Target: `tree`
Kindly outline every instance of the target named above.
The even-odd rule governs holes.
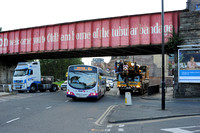
[[[54,76],[55,79],[65,80],[66,79],[65,75],[68,69],[68,66],[78,64],[83,64],[83,61],[82,63],[81,58],[70,58],[65,59],[42,59],[40,60],[41,70],[41,74],[44,76]]]
[[[175,30],[173,30],[173,33],[172,31],[170,38],[169,36],[168,41],[165,46],[165,51],[167,54],[171,54],[178,50],[177,46],[182,44],[183,43],[183,39],[179,36],[179,34],[175,32]]]

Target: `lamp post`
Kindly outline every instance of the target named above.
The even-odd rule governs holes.
[[[161,0],[162,8],[162,14],[161,12],[162,16],[161,14],[162,18],[162,110],[165,110],[165,69],[164,64],[165,66],[164,53],[164,0]]]

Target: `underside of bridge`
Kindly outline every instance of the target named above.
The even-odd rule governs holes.
[[[161,54],[161,45],[143,45],[139,46],[126,47],[112,48],[94,48],[86,49],[68,50],[62,50],[43,52],[37,52],[27,53],[23,53],[17,54],[19,53],[13,54],[5,54],[0,56],[0,60],[2,61],[6,61],[13,60],[17,62],[22,61],[34,59],[45,59],[72,58],[91,57],[113,56],[118,56],[137,55],[146,55]]]

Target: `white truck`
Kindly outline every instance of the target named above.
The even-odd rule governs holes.
[[[13,77],[13,90],[21,93],[25,91],[29,91],[29,92],[33,93],[39,90],[40,92],[44,92],[47,90],[51,91],[49,92],[56,92],[54,91],[58,90],[58,86],[56,84],[52,84],[53,80],[54,80],[53,76],[47,76],[41,77],[40,62],[38,61],[34,61],[36,62],[19,62],[16,68],[15,69]]]

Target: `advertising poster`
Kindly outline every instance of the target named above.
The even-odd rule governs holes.
[[[192,49],[179,49],[178,54],[178,70],[179,74],[178,75],[179,83],[200,83],[200,49],[194,48]]]

